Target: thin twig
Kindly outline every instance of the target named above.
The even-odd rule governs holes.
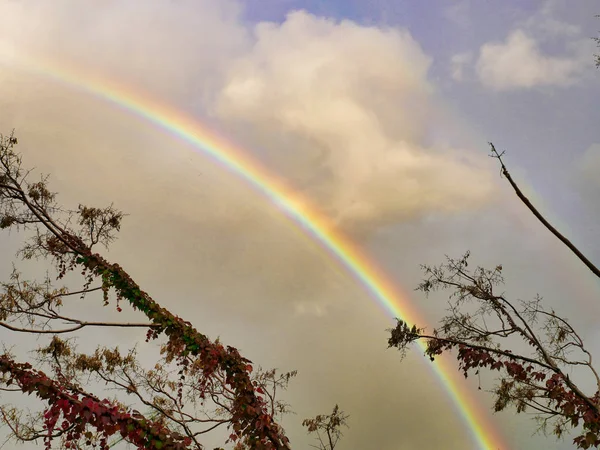
[[[39,334],[57,334],[74,332],[88,326],[117,327],[130,327],[155,328],[159,326],[151,323],[121,323],[99,322],[81,322],[77,321],[78,325],[71,328],[58,330],[54,329],[48,329],[44,330],[40,329],[18,328],[4,322],[0,322],[0,327],[8,329],[12,331],[19,332]]]

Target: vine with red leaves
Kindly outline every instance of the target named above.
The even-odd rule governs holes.
[[[600,447],[600,412],[598,408],[600,404],[600,396],[598,392],[592,397],[585,397],[574,391],[568,376],[559,370],[548,371],[536,369],[534,364],[516,361],[515,355],[503,356],[494,354],[492,350],[472,348],[464,344],[442,342],[430,339],[426,352],[433,361],[434,356],[442,353],[442,347],[446,350],[457,349],[456,357],[459,362],[459,367],[467,379],[470,371],[486,368],[498,371],[504,370],[511,380],[504,379],[498,389],[499,393],[509,391],[515,387],[517,383],[523,386],[534,386],[537,390],[542,391],[555,410],[568,420],[572,427],[578,427],[581,423],[584,432],[572,440],[578,448]],[[501,412],[507,405],[508,397],[500,395],[496,399],[495,410]],[[518,412],[522,412],[527,405],[522,402]]]
[[[231,440],[242,440],[248,448],[258,450],[289,449],[289,441],[279,426],[267,412],[265,399],[256,389],[251,379],[252,363],[240,355],[237,349],[214,342],[199,332],[189,323],[162,307],[137,285],[119,265],[109,263],[100,254],[92,252],[92,246],[100,242],[105,245],[113,239],[112,230],[118,230],[123,215],[110,207],[105,209],[79,207],[79,223],[85,230],[80,235],[67,225],[71,218],[61,222],[52,215],[63,210],[54,205],[55,195],[46,188],[46,179],[36,183],[27,183],[21,165],[21,158],[12,150],[17,141],[15,137],[2,138],[0,148],[0,228],[20,227],[33,228],[36,232],[31,242],[22,249],[22,255],[27,259],[34,257],[51,258],[56,264],[59,279],[79,266],[86,279],[84,294],[94,279],[101,278],[105,304],[108,304],[108,292],[113,288],[117,298],[117,308],[121,311],[120,302],[126,300],[134,309],[143,312],[151,322],[148,326],[148,339],[157,339],[162,333],[169,339],[165,347],[169,358],[179,361],[183,366],[192,360],[200,367],[206,378],[210,378],[218,368],[226,375],[224,381],[234,393],[231,411]],[[6,357],[3,361],[3,371],[17,377],[24,389],[36,392],[51,403],[45,417],[45,425],[50,436],[60,417],[64,418],[59,428],[68,427],[67,437],[78,436],[87,421],[107,435],[125,430],[127,440],[144,448],[184,448],[186,441],[169,441],[173,435],[161,430],[148,429],[145,421],[134,421],[102,402],[79,402],[76,397],[70,397],[57,386],[40,375],[32,375],[22,366]],[[87,233],[89,243],[84,241]]]
[[[553,423],[553,433],[560,438],[568,429],[580,433],[572,440],[578,448],[600,447],[600,372],[592,365],[592,354],[586,347],[581,336],[569,322],[554,311],[546,311],[538,294],[533,300],[511,302],[502,294],[495,294],[496,287],[504,284],[501,264],[492,269],[480,267],[470,270],[468,260],[470,255],[468,251],[463,257],[457,259],[447,258],[447,262],[438,266],[421,265],[426,277],[417,289],[428,295],[437,290],[451,290],[449,314],[442,318],[440,326],[431,333],[425,333],[425,329],[398,320],[396,327],[390,330],[389,347],[396,347],[403,357],[409,344],[422,339],[427,343],[425,352],[433,362],[436,356],[448,351],[455,351],[459,366],[465,377],[482,369],[501,372],[499,382],[492,392],[495,397],[495,411],[501,411],[510,405],[515,407],[517,412],[531,411],[544,432],[549,423]],[[521,201],[546,229],[565,245],[595,276],[600,277],[600,269],[546,219],[523,193],[509,172],[503,160],[504,152],[500,152],[490,143],[491,152],[489,156],[498,160],[503,175]],[[586,393],[575,379],[582,375],[583,370],[596,382],[595,394]],[[525,349],[511,347],[506,338],[517,338],[527,345]]]
[[[249,375],[252,370],[251,362],[241,356],[235,348],[211,342],[207,337],[196,330],[187,322],[162,307],[140,288],[118,264],[110,264],[100,255],[81,248],[77,251],[82,256],[76,257],[75,262],[102,279],[104,286],[110,286],[116,290],[118,299],[126,299],[134,309],[140,310],[151,320],[154,327],[148,330],[147,338],[157,338],[161,333],[165,333],[169,340],[167,348],[174,358],[184,359],[189,356],[199,358],[205,377],[210,377],[218,366],[226,373],[226,382],[237,394],[232,408],[233,434],[238,438],[245,437],[252,447],[258,450],[285,448],[288,442],[265,409],[265,401],[255,390]]]
[[[392,330],[387,345],[397,348],[404,355],[408,346],[419,339],[426,342],[425,354],[432,360],[446,352],[454,352],[464,376],[479,375],[481,369],[500,372],[500,377],[492,393],[495,398],[494,409],[497,413],[510,406],[514,406],[518,414],[529,410],[539,421],[543,432],[549,423],[553,425],[552,432],[560,437],[568,430],[578,430],[572,442],[579,448],[600,448],[600,376],[592,364],[592,357],[580,336],[567,320],[542,307],[541,298],[514,304],[503,296],[495,293],[494,287],[503,283],[502,265],[491,270],[478,267],[472,271],[468,266],[469,253],[458,259],[448,258],[447,263],[435,267],[423,266],[427,277],[418,287],[428,295],[439,289],[451,289],[450,314],[443,318],[439,327],[427,334],[424,329],[399,320]],[[596,393],[589,395],[565,369],[587,369],[596,382]],[[524,348],[511,348],[501,341],[509,337],[519,338],[528,345]],[[468,304],[477,306],[464,312]]]
[[[45,448],[49,450],[52,444],[51,437],[55,429],[59,428],[66,433],[66,448],[77,448],[74,444],[83,438],[88,438],[85,445],[90,445],[91,432],[86,427],[91,426],[103,436],[100,440],[100,450],[108,450],[108,438],[117,433],[139,449],[152,450],[183,450],[191,444],[191,439],[171,431],[160,423],[150,421],[142,417],[136,418],[127,412],[105,400],[99,400],[91,396],[78,392],[74,393],[66,386],[62,386],[40,371],[34,370],[30,364],[16,362],[7,355],[1,355],[0,360],[0,370],[4,375],[4,382],[8,385],[17,384],[23,393],[34,393],[49,404],[44,413],[44,423],[47,433],[45,440]]]

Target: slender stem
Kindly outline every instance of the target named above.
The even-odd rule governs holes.
[[[502,173],[507,179],[513,188],[516,194],[519,198],[542,224],[572,251],[595,275],[600,278],[600,269],[595,265],[568,239],[546,220],[543,216],[533,205],[530,201],[523,193],[511,176],[502,160],[502,156],[505,152],[498,153],[491,141],[489,144],[492,150],[492,157],[497,158],[501,165]]]

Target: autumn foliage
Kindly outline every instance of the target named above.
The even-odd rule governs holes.
[[[253,365],[235,349],[211,340],[187,322],[162,307],[136,284],[122,267],[108,261],[92,249],[96,244],[109,245],[119,228],[123,214],[113,208],[95,208],[80,206],[75,212],[64,209],[55,203],[55,194],[49,191],[46,177],[37,182],[28,182],[29,172],[22,169],[21,158],[14,150],[17,140],[13,135],[0,139],[0,229],[27,229],[32,236],[19,253],[26,259],[41,258],[53,261],[59,280],[77,269],[85,279],[83,290],[75,292],[64,288],[54,289],[49,278],[43,283],[22,280],[18,272],[13,272],[12,283],[5,283],[0,307],[4,328],[15,331],[54,335],[49,346],[38,350],[39,355],[52,365],[54,375],[48,375],[26,363],[16,361],[8,352],[0,356],[1,382],[11,391],[15,385],[23,393],[34,394],[47,404],[43,417],[43,431],[21,423],[14,409],[2,408],[3,421],[21,441],[34,440],[42,436],[49,450],[54,439],[60,438],[64,448],[78,448],[82,443],[107,450],[110,436],[119,435],[138,449],[174,449],[203,448],[198,438],[202,435],[188,425],[196,418],[183,408],[184,400],[201,403],[210,400],[220,405],[214,416],[199,422],[210,423],[209,429],[222,425],[229,427],[229,442],[236,442],[245,448],[261,450],[289,448],[288,440],[267,409],[270,400],[265,398],[264,386],[252,377]],[[69,343],[58,338],[58,334],[71,332],[87,326],[135,326],[148,328],[147,342],[164,336],[166,340],[161,347],[163,362],[150,371],[142,371],[132,354],[121,355],[117,349],[98,349],[94,355],[77,354]],[[149,320],[141,324],[119,323],[94,323],[63,316],[60,312],[63,300],[73,294],[84,295],[101,290],[106,306],[113,295],[119,312],[126,303]],[[123,388],[147,406],[161,413],[161,418],[153,420],[116,402],[98,398],[82,389],[77,377],[83,373],[94,374],[98,380]],[[171,381],[165,367],[170,364],[177,366],[178,382]],[[48,323],[71,323],[70,329],[52,329]],[[43,325],[34,327],[41,320]],[[122,384],[128,378],[130,384]]]
[[[497,290],[504,284],[503,267],[499,265],[492,269],[469,267],[469,252],[457,259],[450,258],[439,266],[422,266],[426,277],[417,289],[428,295],[437,290],[450,290],[450,306],[439,326],[430,332],[398,319],[396,327],[390,330],[388,344],[404,353],[409,345],[418,340],[426,341],[426,354],[432,360],[446,352],[453,352],[465,377],[477,375],[484,370],[497,374],[497,383],[492,391],[495,411],[500,411],[513,406],[517,413],[529,412],[538,420],[541,430],[550,431],[560,438],[567,431],[575,433],[573,441],[577,448],[600,448],[600,377],[592,363],[592,356],[580,335],[567,320],[552,310],[546,310],[540,296],[528,301],[513,301]],[[493,157],[499,160],[502,171],[520,199],[550,232],[568,247],[595,276],[600,276],[600,270],[542,216],[521,191],[511,176],[494,146],[490,144]],[[586,378],[594,381],[594,390],[590,393],[581,387]]]

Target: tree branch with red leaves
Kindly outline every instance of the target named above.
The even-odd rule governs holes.
[[[495,411],[501,411],[512,405],[519,414],[526,411],[533,413],[544,432],[552,425],[552,432],[560,438],[568,429],[575,432],[574,444],[579,448],[600,447],[600,377],[593,363],[591,352],[587,349],[581,336],[569,322],[554,311],[544,309],[541,296],[529,301],[512,301],[496,290],[504,284],[501,264],[490,270],[483,267],[469,268],[469,252],[459,259],[447,258],[446,262],[438,266],[422,266],[426,277],[417,289],[428,295],[437,290],[450,290],[448,314],[442,318],[438,327],[429,332],[398,319],[396,327],[390,330],[388,345],[400,350],[402,357],[413,342],[420,340],[426,341],[426,354],[432,361],[444,352],[454,352],[464,376],[479,375],[481,370],[500,373],[493,391]],[[523,193],[508,171],[499,153],[491,143],[492,156],[500,162],[502,172],[519,198],[542,224],[572,251],[595,275],[600,276],[600,270],[570,241],[547,221]],[[588,380],[593,380],[594,389],[590,392],[583,388]]]
[[[100,433],[99,444],[101,448],[107,448],[107,438],[118,432],[129,442],[141,449],[182,450],[188,448],[202,448],[198,447],[190,447],[191,439],[171,431],[161,423],[149,421],[142,416],[135,417],[125,411],[118,405],[114,405],[105,400],[99,400],[93,396],[55,381],[39,370],[34,370],[29,363],[17,363],[7,354],[0,356],[0,371],[3,375],[3,382],[8,386],[16,384],[23,393],[34,393],[49,404],[44,413],[45,439],[46,448],[50,449],[55,430],[59,429],[64,432],[64,447],[69,448],[77,448],[77,443],[81,441],[91,443],[92,433],[88,428],[93,428]]]
[[[49,260],[55,268],[58,281],[77,268],[84,278],[83,289],[54,288],[48,274],[43,283],[25,280],[15,268],[9,283],[3,283],[0,295],[0,327],[10,332],[20,332],[53,336],[49,346],[39,350],[40,359],[51,366],[60,382],[54,385],[10,358],[2,361],[6,383],[15,381],[43,398],[49,389],[58,400],[50,405],[51,412],[44,425],[51,437],[58,415],[67,413],[65,427],[79,430],[89,417],[80,418],[83,406],[72,406],[79,397],[67,398],[61,387],[69,379],[71,389],[76,389],[78,379],[85,373],[136,396],[141,404],[162,412],[161,420],[174,426],[184,433],[183,445],[201,447],[197,437],[200,433],[191,429],[187,423],[200,419],[182,410],[182,394],[186,387],[200,397],[207,396],[221,405],[224,416],[215,426],[226,424],[231,441],[244,442],[246,448],[259,450],[290,448],[282,428],[273,421],[271,400],[252,376],[252,363],[233,348],[211,340],[186,321],[162,307],[132,279],[122,267],[108,261],[93,249],[99,244],[107,247],[115,238],[124,215],[113,207],[94,208],[81,205],[75,210],[66,209],[56,204],[56,194],[49,190],[46,176],[35,182],[29,182],[31,171],[23,169],[21,156],[13,150],[18,140],[12,135],[0,137],[0,229],[26,230],[31,236],[18,253],[22,258]],[[94,355],[76,355],[68,343],[59,339],[56,335],[72,333],[85,327],[148,327],[147,341],[163,336],[167,339],[162,346],[164,362],[176,366],[179,378],[177,389],[179,396],[151,384],[148,372],[124,356],[101,346]],[[81,297],[101,293],[105,307],[115,300],[119,313],[125,303],[144,315],[148,321],[140,323],[89,321],[62,313],[68,299],[77,295]],[[131,421],[117,410],[111,410],[110,414],[100,413],[103,430],[116,431],[127,421],[131,436],[148,433],[145,419]],[[169,434],[157,440],[156,448],[167,448]],[[3,408],[5,423],[10,423],[14,432],[17,425],[6,413],[12,410]],[[167,406],[160,406],[153,401],[157,395],[164,395]],[[140,386],[155,391],[153,395],[140,396]],[[38,381],[30,382],[30,376],[37,377]],[[137,445],[141,442],[127,439]]]

